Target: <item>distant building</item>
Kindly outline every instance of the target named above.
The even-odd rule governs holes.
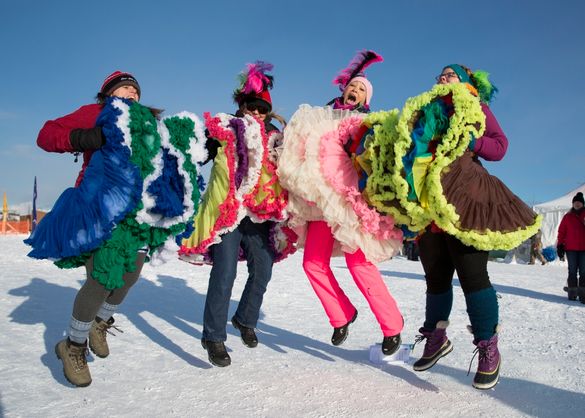
[[[3,229],[0,229],[0,234],[27,234],[31,232],[32,228],[32,214],[25,215],[21,215],[15,212],[11,212],[9,211],[6,224],[5,232],[3,232]],[[48,212],[37,210],[37,225]],[[4,220],[0,218],[0,228]]]

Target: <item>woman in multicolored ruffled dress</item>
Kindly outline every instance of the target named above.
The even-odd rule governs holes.
[[[294,114],[285,131],[284,148],[280,157],[278,172],[282,184],[289,191],[291,219],[289,223],[299,235],[299,246],[304,246],[303,267],[315,292],[322,304],[333,328],[332,344],[338,346],[346,340],[350,324],[357,319],[357,310],[341,288],[330,266],[330,257],[343,255],[354,281],[368,302],[379,324],[383,335],[382,350],[385,355],[393,354],[400,347],[403,318],[394,299],[389,292],[375,263],[391,258],[401,246],[402,232],[396,228],[392,217],[380,215],[363,200],[360,189],[362,170],[357,168],[355,156],[364,132],[363,120],[368,110],[374,88],[362,71],[372,63],[382,61],[382,57],[371,51],[363,51],[335,78],[334,83],[339,85],[342,95],[329,103],[332,107],[312,107],[304,105]]]
[[[92,381],[86,359],[88,346],[99,358],[107,357],[110,353],[106,338],[114,323],[113,316],[138,278],[148,253],[151,260],[164,261],[170,251],[175,255],[177,247],[173,237],[183,231],[189,218],[193,215],[199,196],[196,165],[205,155],[203,131],[197,118],[189,114],[158,120],[160,110],[149,108],[138,103],[141,93],[139,84],[131,74],[117,71],[106,78],[97,96],[97,103],[83,106],[71,114],[46,122],[39,134],[37,144],[46,151],[83,153],[83,165],[75,186],[66,190],[25,242],[34,248],[29,254],[32,258],[53,260],[59,268],[86,267],[87,278],[76,296],[66,338],[56,345],[55,352],[62,362],[65,376],[75,386],[88,386]]]
[[[452,280],[456,270],[464,294],[479,362],[472,386],[487,390],[498,383],[501,358],[498,348],[499,319],[497,297],[487,273],[488,250],[513,248],[538,231],[540,221],[536,214],[498,179],[488,173],[479,161],[479,157],[489,161],[502,160],[509,143],[488,105],[497,89],[489,82],[487,73],[480,71],[474,72],[461,65],[453,64],[445,67],[437,79],[438,84],[429,92],[408,100],[398,119],[385,127],[385,134],[377,135],[371,148],[374,168],[366,189],[371,203],[384,213],[391,214],[413,231],[420,232],[418,244],[427,286],[425,319],[418,341],[426,340],[423,356],[414,363],[414,371],[427,370],[452,351],[453,346],[446,333],[453,300]]]
[[[238,260],[243,259],[247,261],[249,275],[237,309],[231,320],[234,327],[240,331],[242,342],[250,348],[257,347],[258,339],[255,331],[264,294],[271,278],[273,263],[282,259],[293,251],[294,233],[282,225],[286,218],[287,192],[280,187],[276,173],[276,147],[281,141],[282,136],[272,122],[272,101],[269,91],[273,84],[273,77],[268,73],[274,66],[258,60],[255,64],[249,64],[240,77],[241,84],[234,93],[234,100],[239,107],[235,116],[221,113],[215,116],[205,115],[208,138],[209,160],[213,159],[214,163],[206,192],[193,222],[194,230],[190,236],[183,240],[179,253],[181,259],[195,264],[212,263],[204,312],[202,344],[207,351],[210,362],[215,366],[224,367],[232,363],[224,343],[227,338],[226,325],[231,294],[236,276]]]

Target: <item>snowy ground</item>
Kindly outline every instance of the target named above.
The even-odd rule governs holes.
[[[146,266],[141,279],[130,293],[116,322],[125,332],[109,339],[112,353],[107,359],[89,357],[93,383],[87,388],[74,388],[64,379],[61,365],[54,353],[54,345],[62,337],[71,312],[72,300],[83,279],[83,270],[59,270],[49,262],[28,260],[22,236],[0,236],[0,417],[125,416],[158,417],[163,416],[306,417],[476,416],[497,417],[535,416],[544,417],[583,417],[585,406],[585,305],[568,301],[562,289],[566,276],[566,265],[529,265],[489,263],[490,276],[500,296],[502,330],[500,348],[503,358],[501,382],[492,390],[478,391],[470,387],[476,363],[468,377],[467,372],[474,347],[468,333],[464,300],[460,287],[455,282],[455,303],[448,333],[456,349],[428,372],[415,373],[409,364],[374,364],[369,361],[369,346],[382,340],[381,332],[340,258],[333,261],[335,274],[360,313],[344,346],[334,347],[329,342],[332,329],[301,268],[301,253],[275,266],[258,327],[259,346],[253,350],[244,346],[230,324],[227,343],[233,364],[226,368],[211,367],[200,344],[202,317],[209,267],[197,267],[178,261],[156,268]],[[425,287],[421,264],[398,257],[379,266],[406,319],[403,342],[412,342],[423,319]],[[233,295],[230,316],[234,311],[246,277],[245,264],[241,264]],[[423,347],[417,347],[413,356],[419,356]]]

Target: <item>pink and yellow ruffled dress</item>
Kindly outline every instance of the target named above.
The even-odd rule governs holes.
[[[330,227],[336,242],[332,255],[338,256],[361,249],[369,261],[376,263],[390,258],[398,252],[402,244],[402,231],[395,226],[394,219],[390,216],[379,214],[366,203],[358,186],[358,174],[351,157],[343,146],[358,133],[364,121],[365,114],[346,110],[336,110],[330,107],[314,107],[307,105],[302,105],[293,116],[285,129],[283,146],[278,164],[278,176],[281,183],[289,192],[289,224],[299,236],[298,246],[304,246],[307,222],[321,220],[326,221]]]

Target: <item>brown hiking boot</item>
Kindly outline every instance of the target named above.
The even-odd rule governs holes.
[[[95,355],[101,358],[107,357],[110,353],[107,341],[107,334],[116,335],[109,329],[112,328],[120,332],[124,332],[113,325],[114,323],[114,318],[112,317],[107,321],[100,320],[96,318],[92,324],[89,334],[89,347]]]
[[[67,380],[74,385],[80,387],[85,387],[91,384],[92,380],[86,358],[88,354],[87,347],[74,344],[67,338],[58,343],[55,347],[55,352],[57,356],[63,363],[63,371]]]

